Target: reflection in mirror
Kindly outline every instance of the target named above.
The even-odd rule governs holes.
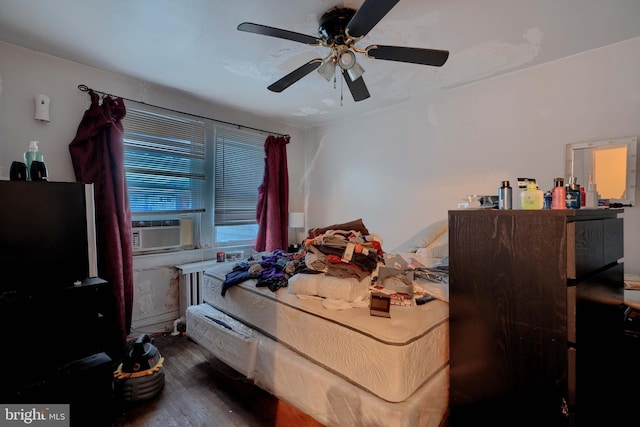
[[[603,141],[585,142],[567,144],[565,156],[566,163],[565,170],[565,184],[569,182],[569,177],[573,176],[577,183],[587,189],[589,185],[593,183],[600,199],[607,199],[612,203],[618,203],[631,206],[635,204],[636,173],[637,163],[637,137],[627,137]]]

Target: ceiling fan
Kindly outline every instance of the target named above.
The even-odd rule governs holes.
[[[371,45],[364,49],[356,48],[355,43],[362,39],[400,0],[366,0],[358,10],[337,6],[322,14],[318,31],[320,38],[291,31],[249,22],[238,24],[237,30],[289,40],[314,46],[322,46],[330,49],[330,53],[324,58],[315,58],[270,85],[268,89],[274,92],[281,92],[307,75],[316,70],[328,81],[335,75],[336,67],[338,67],[355,101],[360,101],[371,97],[362,76],[364,70],[357,62],[355,53],[363,54],[369,58],[442,67],[448,58],[450,52],[443,50],[381,45]]]

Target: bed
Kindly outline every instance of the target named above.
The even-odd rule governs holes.
[[[288,279],[288,286],[278,287],[265,286],[254,279],[241,280],[229,287],[229,280],[238,264],[222,263],[205,271],[202,288],[203,304],[188,307],[186,314],[187,335],[255,384],[309,415],[324,425],[440,426],[448,408],[449,359],[448,338],[448,285],[446,280],[425,281],[413,275],[414,284],[436,298],[420,305],[390,305],[389,318],[370,315],[368,297],[376,282],[370,278],[328,277],[323,274],[294,273]],[[426,271],[446,261],[447,221],[441,221],[426,228],[390,253],[381,265],[388,266],[398,261],[403,272],[420,264]],[[378,278],[377,269],[371,277]]]

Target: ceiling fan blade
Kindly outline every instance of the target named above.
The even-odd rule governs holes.
[[[369,98],[370,96],[369,92],[365,83],[362,76],[352,81],[346,70],[342,70],[342,74],[353,97],[356,102]]]
[[[268,86],[268,89],[274,92],[281,92],[299,80],[315,70],[323,63],[322,59],[316,58],[296,69],[279,80]]]
[[[449,56],[449,52],[445,50],[430,49],[377,45],[371,45],[365,50],[368,57],[375,59],[387,60],[412,63],[424,65],[441,66],[446,62]]]
[[[289,40],[310,45],[321,45],[321,39],[311,36],[291,31],[248,22],[245,22],[238,25],[237,30],[263,35]]]
[[[399,2],[399,0],[365,0],[365,1],[348,23],[347,28],[348,33],[351,37],[358,38],[364,36]]]

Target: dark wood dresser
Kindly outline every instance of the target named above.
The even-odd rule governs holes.
[[[630,309],[624,304],[623,229],[623,211],[619,209],[526,210],[465,209],[449,211],[450,265],[450,426],[467,426],[483,421],[489,425],[548,426],[603,425],[613,425],[624,418],[623,410],[624,320]]]

